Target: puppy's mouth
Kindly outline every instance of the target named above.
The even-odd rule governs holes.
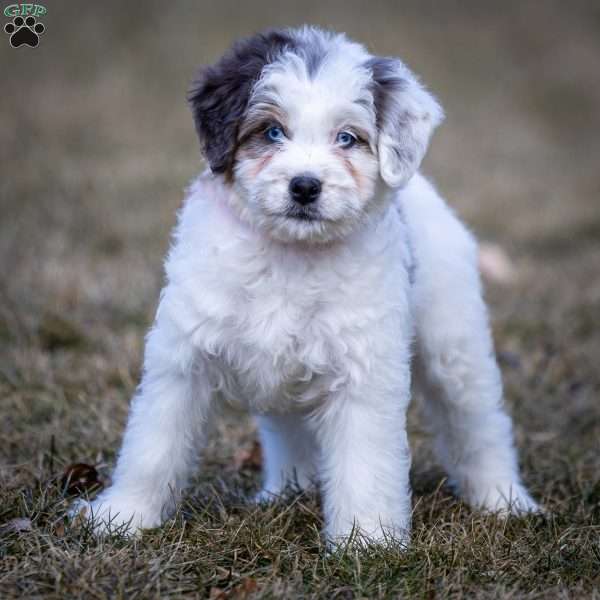
[[[306,206],[291,206],[285,211],[284,216],[287,218],[300,221],[310,222],[321,221],[322,217],[317,209],[312,207]]]

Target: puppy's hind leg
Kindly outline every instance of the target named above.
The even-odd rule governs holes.
[[[256,417],[263,451],[263,487],[256,497],[257,501],[270,501],[277,497],[289,486],[303,490],[307,489],[315,483],[316,468],[315,443],[314,434],[307,426],[304,415],[295,413],[290,413],[283,415],[262,415]]]
[[[417,338],[417,377],[424,391],[425,415],[434,435],[434,444],[437,457],[458,489],[470,504],[492,511],[519,513],[537,510],[537,506],[521,482],[513,440],[512,423],[503,406],[501,377],[495,358],[486,309],[482,296],[477,263],[477,247],[472,237],[430,187],[424,187],[421,196],[406,203],[406,212],[416,263],[414,291]]]

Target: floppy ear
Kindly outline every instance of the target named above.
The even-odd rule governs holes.
[[[203,151],[213,172],[231,175],[237,143],[237,139],[240,122],[244,115],[253,86],[260,76],[263,67],[292,44],[292,38],[284,32],[272,30],[237,42],[216,64],[201,69],[188,95],[197,131]]]
[[[391,187],[400,187],[406,184],[418,168],[425,154],[432,132],[443,119],[443,110],[436,100],[419,82],[409,69],[399,59],[378,57],[370,60],[368,64],[372,73],[375,105],[379,132],[378,149],[381,177]]]

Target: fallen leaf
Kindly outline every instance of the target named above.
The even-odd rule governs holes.
[[[239,600],[243,600],[253,593],[258,590],[258,584],[256,580],[250,577],[244,577],[238,585],[233,588],[230,597]]]
[[[257,471],[261,469],[262,463],[262,452],[260,444],[258,441],[254,441],[251,447],[239,449],[234,456],[234,466],[236,470],[241,470],[245,469]]]
[[[96,468],[92,465],[84,463],[75,463],[67,466],[61,479],[61,486],[65,494],[70,495],[75,495],[88,494],[103,487],[103,483],[99,478]]]
[[[209,600],[245,600],[252,594],[257,591],[259,586],[256,580],[250,577],[245,577],[235,586],[231,590],[227,591],[221,588],[214,586],[210,588],[209,595]]]

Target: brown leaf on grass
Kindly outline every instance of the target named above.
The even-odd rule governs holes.
[[[32,531],[32,521],[28,518],[15,518],[0,526],[0,532],[23,532]]]
[[[231,590],[227,591],[221,588],[214,586],[210,588],[209,595],[209,600],[245,600],[258,590],[258,582],[253,578],[249,577],[245,577],[235,586]]]
[[[99,478],[98,472],[94,466],[84,463],[75,463],[66,467],[61,479],[61,487],[67,495],[74,495],[89,494],[103,487],[103,483]]]
[[[238,585],[233,588],[229,597],[236,600],[243,600],[245,599],[258,590],[258,585],[257,581],[253,578],[249,577],[244,577]]]
[[[262,465],[262,452],[260,444],[258,441],[254,441],[252,445],[248,448],[239,449],[234,456],[234,466],[235,470],[248,470],[259,471]]]
[[[64,538],[66,531],[64,523],[60,522],[53,527],[53,533],[56,537],[60,538]]]

